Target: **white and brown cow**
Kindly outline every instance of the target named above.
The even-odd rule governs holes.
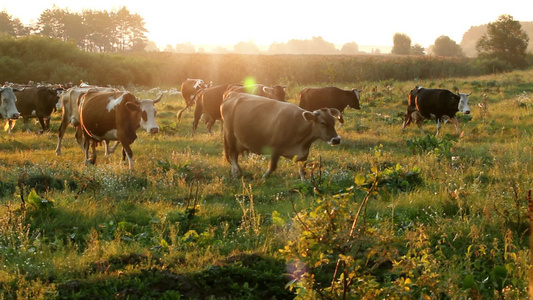
[[[136,132],[139,127],[143,127],[148,133],[154,134],[160,131],[155,121],[156,111],[154,104],[160,101],[162,94],[155,100],[137,100],[135,96],[128,92],[103,92],[96,90],[89,90],[81,96],[80,100],[79,111],[81,128],[85,139],[83,143],[86,163],[94,164],[96,161],[96,144],[100,142],[114,140],[119,141],[123,147],[123,155],[128,158],[129,168],[133,169],[132,151],[130,146],[137,138]],[[92,149],[92,154],[89,160],[89,145]]]
[[[68,89],[61,94],[60,99],[62,107],[62,117],[60,126],[58,132],[58,142],[56,148],[56,155],[61,155],[61,145],[64,134],[68,125],[70,124],[76,128],[80,127],[79,107],[79,98],[86,92],[92,89],[102,92],[119,92],[118,90],[113,88],[103,87],[90,86],[84,85],[86,86],[80,87],[76,86]],[[78,134],[82,131],[77,131],[77,135],[76,137],[79,144],[83,147],[82,142],[82,136]],[[106,156],[108,153],[107,142],[105,143],[106,149]]]
[[[181,88],[181,92],[182,96],[185,100],[186,106],[178,112],[177,116],[179,122],[181,120],[181,116],[184,111],[190,107],[195,104],[195,95],[200,91],[210,86],[210,84],[206,84],[202,79],[192,79],[188,78],[182,83]]]
[[[0,118],[5,119],[17,119],[20,115],[17,109],[16,104],[16,96],[12,87],[6,86],[2,86],[0,89]]]
[[[303,162],[299,170],[301,179],[304,180],[305,176],[304,167],[309,154],[310,145],[316,140],[321,139],[332,145],[340,144],[341,140],[335,129],[335,121],[342,115],[337,109],[323,108],[312,112],[303,109],[291,103],[276,101],[264,97],[242,93],[229,93],[220,108],[224,124],[224,150],[226,159],[231,165],[231,172],[234,177],[238,177],[242,175],[238,160],[239,155],[248,151],[258,154],[271,153],[271,158],[269,166],[264,178],[276,170],[278,161],[281,156]]]
[[[442,122],[450,121],[454,123],[457,134],[459,130],[458,122],[456,118],[456,113],[459,112],[466,114],[470,114],[469,101],[468,97],[471,93],[467,94],[461,93],[455,94],[448,90],[444,89],[428,89],[418,86],[410,91],[408,98],[408,107],[402,127],[402,131],[413,121],[417,124],[421,133],[425,134],[422,128],[423,120],[428,119],[435,120],[437,129],[436,135],[439,135]]]

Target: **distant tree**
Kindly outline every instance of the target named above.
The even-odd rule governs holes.
[[[195,53],[196,51],[195,47],[189,42],[181,44],[176,44],[175,47],[175,52],[180,53]]]
[[[243,42],[241,41],[234,46],[233,51],[233,52],[243,54],[259,54],[260,52],[260,50],[255,43],[251,41],[247,42]]]
[[[416,45],[411,46],[411,54],[414,55],[421,56],[425,55],[425,48],[419,44],[414,44]]]
[[[352,43],[347,43],[343,45],[340,51],[341,54],[358,54],[359,52],[358,44],[354,42],[350,42]]]
[[[25,27],[22,23],[18,18],[14,18],[5,11],[1,11],[0,14],[0,35],[3,34],[7,34],[16,37],[17,37],[29,34],[29,29]]]
[[[480,58],[496,59],[507,62],[513,67],[522,68],[526,67],[526,52],[529,41],[529,37],[523,29],[519,21],[515,21],[511,15],[500,15],[496,21],[488,24],[487,31],[476,44],[476,49]]]
[[[464,56],[460,46],[454,41],[447,36],[443,35],[436,39],[434,45],[432,49],[432,52],[436,55],[440,56],[453,57],[459,57]]]
[[[310,41],[309,39],[303,40],[293,39],[288,41],[287,43],[273,43],[269,48],[268,53],[273,54],[279,54],[283,53],[292,54],[337,54],[340,52],[336,49],[334,44],[326,41],[321,37],[313,37]]]
[[[145,49],[147,39],[145,35],[147,31],[145,27],[145,23],[142,17],[137,14],[132,14],[124,5],[114,14],[112,14],[116,28],[118,47],[118,51],[140,51]]]
[[[393,47],[391,51],[392,54],[402,55],[406,55],[411,54],[411,38],[405,34],[403,33],[395,33],[393,37]]]

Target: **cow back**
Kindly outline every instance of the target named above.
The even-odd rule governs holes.
[[[456,113],[458,112],[458,108],[460,97],[448,90],[444,89],[429,89],[421,88],[416,92],[415,103],[416,108],[424,118],[431,118],[432,115],[439,119],[445,115],[451,118],[455,117]]]

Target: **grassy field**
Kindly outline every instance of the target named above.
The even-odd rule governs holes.
[[[331,84],[343,88],[362,88],[361,110],[345,110],[345,124],[338,130],[343,142],[334,148],[319,140],[312,145],[307,181],[300,181],[296,164],[283,158],[271,178],[262,179],[269,157],[250,155],[240,161],[245,175],[240,179],[230,178],[230,165],[224,160],[220,122],[211,136],[202,124],[196,134],[191,136],[192,110],[178,124],[176,112],[185,105],[180,95],[166,95],[157,106],[160,133],[152,136],[140,130],[133,146],[135,170],[130,171],[119,152],[105,157],[100,146],[96,166],[85,166],[82,151],[75,142],[73,127],[66,132],[61,156],[55,156],[59,115],[52,117],[51,132],[40,134],[22,132],[22,121],[17,122],[14,134],[0,133],[0,298],[119,299],[330,299],[489,298],[522,299],[528,296],[529,246],[528,191],[533,188],[533,69],[491,76],[408,82],[389,81]],[[444,124],[439,137],[423,136],[413,124],[402,133],[401,129],[408,93],[415,85],[470,92],[471,116],[458,115],[462,133],[457,136],[453,125]],[[296,103],[297,94],[304,86],[292,84],[287,89],[287,100]],[[159,90],[129,90],[141,98],[155,98]],[[436,133],[434,123],[424,125],[425,132]]]

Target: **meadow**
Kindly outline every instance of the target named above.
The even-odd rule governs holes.
[[[0,132],[0,299],[344,299],[523,299],[528,297],[529,243],[528,193],[533,187],[533,69],[487,76],[403,81],[396,80],[322,83],[343,88],[361,88],[361,110],[345,109],[345,124],[337,130],[343,141],[334,148],[319,140],[312,145],[306,180],[301,182],[295,162],[283,158],[270,178],[261,178],[268,165],[268,156],[250,155],[240,160],[245,175],[238,179],[231,178],[229,164],[224,160],[220,122],[215,125],[212,136],[201,123],[195,136],[191,135],[192,111],[185,113],[179,123],[175,113],[185,105],[181,96],[167,92],[157,107],[160,132],[154,136],[140,130],[132,147],[135,169],[130,172],[119,151],[105,158],[100,146],[96,166],[85,166],[82,151],[75,141],[73,127],[66,130],[62,156],[55,155],[60,115],[54,114],[50,131],[40,134],[23,132],[20,120],[12,134]],[[401,131],[408,93],[415,85],[470,93],[471,115],[458,115],[462,133],[456,135],[454,125],[445,124],[436,138],[434,122],[423,125],[428,135],[422,135],[414,124]],[[172,87],[147,89],[131,86],[127,88],[140,98],[153,98]],[[296,104],[298,92],[307,85],[291,82],[287,88],[287,100]]]

